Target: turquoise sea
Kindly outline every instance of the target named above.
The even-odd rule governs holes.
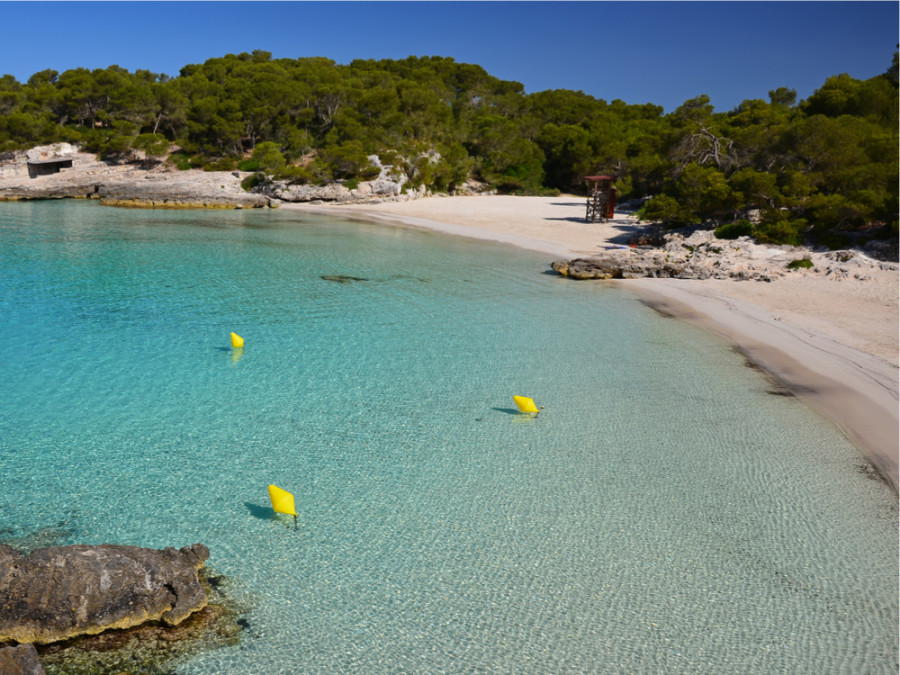
[[[212,552],[208,565],[228,576],[250,606],[241,642],[175,664],[181,674],[366,673],[848,673],[898,672],[898,515],[896,495],[867,473],[865,459],[835,428],[769,383],[724,342],[648,309],[627,291],[551,275],[547,256],[438,234],[273,211],[161,211],[106,208],[86,201],[0,203],[0,541],[47,536],[54,544],[110,542],[158,548],[204,542]],[[271,482],[295,495],[300,520],[272,513],[266,490]],[[545,409],[536,417],[516,413],[512,395],[530,396]],[[232,330],[246,339],[243,352],[229,347]]]

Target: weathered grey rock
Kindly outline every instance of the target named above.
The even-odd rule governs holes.
[[[283,182],[276,181],[258,188],[259,192],[273,199],[289,202],[325,202],[346,203],[363,200],[394,198],[400,196],[402,183],[377,179],[372,181],[361,182],[352,190],[339,183],[318,186],[308,185],[289,185]]]
[[[268,205],[269,200],[265,195],[246,192],[240,186],[240,177],[235,177],[232,172],[211,172],[189,171],[156,173],[140,172],[134,177],[124,180],[115,178],[98,184],[95,195],[104,204],[110,205],[164,208],[180,208],[203,207],[210,208],[263,207]]]
[[[696,278],[687,266],[679,262],[666,261],[662,254],[644,255],[632,255],[626,252],[620,255],[609,254],[570,260],[556,260],[550,266],[561,275],[578,279],[623,279],[647,277],[663,278],[667,277],[688,278]],[[686,277],[689,272],[691,276]]]
[[[266,207],[271,201],[264,195],[247,192],[241,186],[241,180],[248,175],[237,172],[207,172],[200,170],[177,171],[171,166],[159,165],[148,171],[137,164],[100,161],[93,155],[79,152],[67,143],[51,146],[41,146],[25,152],[5,153],[0,160],[0,200],[16,200],[74,198],[94,198],[113,206],[133,206],[157,208],[225,208]],[[30,176],[27,161],[41,161],[60,158],[72,159],[72,165],[55,174]]]
[[[354,197],[395,197],[401,195],[402,185],[407,181],[397,182],[385,179],[378,179],[371,181],[363,182],[359,184]]]
[[[717,239],[712,230],[697,230],[686,236],[680,233],[661,234],[659,246],[644,246],[622,247],[590,257],[555,261],[550,266],[561,275],[579,279],[627,279],[644,277],[694,279],[721,279],[767,281],[786,276],[823,276],[836,281],[853,280],[864,281],[870,277],[866,271],[880,269],[898,269],[896,264],[875,259],[858,250],[818,252],[802,247],[761,245],[746,237],[730,240]],[[790,263],[802,259],[808,259],[814,264],[809,269],[790,269]]]
[[[33,644],[25,644],[0,648],[0,675],[45,675],[46,672],[40,661],[36,650]]]
[[[12,561],[21,557],[21,554],[15,549],[9,546],[0,543],[0,566]]]
[[[352,199],[350,190],[338,183],[321,186],[299,185],[287,185],[277,182],[259,188],[264,195],[287,202],[332,201],[337,202],[348,201]]]
[[[241,639],[242,632],[251,627],[245,616],[255,605],[255,599],[240,582],[218,574],[208,566],[198,573],[209,597],[209,604],[203,609],[192,614],[175,627],[158,621],[149,622],[124,630],[110,630],[94,635],[83,635],[67,640],[39,647],[40,659],[48,673],[171,673],[180,672],[179,664],[196,655],[227,646],[236,647]]]
[[[150,620],[159,620],[175,626],[192,613],[207,606],[207,596],[197,575],[210,553],[205,545],[197,544],[177,550],[170,547],[163,550],[105,544],[98,546],[80,545],[53,547],[36,550],[28,556],[17,556],[5,549],[0,554],[0,596],[4,603],[0,618],[0,643],[10,641],[45,644],[83,634],[95,634],[111,628],[128,628]]]

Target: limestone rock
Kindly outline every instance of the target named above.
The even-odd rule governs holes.
[[[616,248],[591,257],[554,261],[550,266],[561,275],[578,279],[626,279],[643,277],[693,279],[730,279],[738,281],[752,280],[769,282],[780,277],[817,275],[838,281],[847,280],[863,281],[870,278],[866,271],[878,269],[897,269],[897,264],[874,259],[862,251],[850,250],[819,252],[804,247],[761,245],[746,237],[730,240],[717,239],[712,230],[697,230],[688,234],[675,232],[661,235],[658,244]],[[790,264],[797,259],[808,259],[813,265],[808,269],[791,269]]]
[[[95,634],[110,628],[127,628],[151,620],[159,620],[175,626],[192,613],[207,606],[207,596],[197,575],[210,553],[205,545],[197,544],[177,550],[170,547],[163,550],[105,544],[98,546],[79,545],[53,547],[36,550],[28,556],[16,556],[4,549],[0,551],[0,595],[4,600],[4,610],[0,615],[0,643],[9,641],[44,644],[84,634]]]
[[[240,174],[236,178],[232,172],[206,172],[192,171],[169,173],[131,172],[134,176],[113,178],[98,184],[94,196],[106,205],[164,208],[185,208],[196,207],[215,208],[260,207],[266,206],[269,200],[264,195],[245,192],[240,185]]]
[[[265,194],[274,198],[289,202],[328,201],[348,201],[352,198],[350,190],[338,183],[321,186],[299,185],[286,185],[275,181],[270,185],[260,187]]]
[[[151,170],[145,170],[136,164],[120,164],[110,161],[99,161],[93,154],[79,152],[70,144],[57,144],[53,146],[40,146],[25,152],[3,153],[0,157],[0,201],[67,198],[95,198],[108,205],[160,208],[236,208],[268,206],[270,199],[264,195],[249,193],[242,188],[240,180],[250,174],[236,172],[210,172],[199,170],[177,171],[173,167],[161,165]],[[27,162],[61,158],[72,159],[72,166],[54,174],[33,176],[29,174]]]
[[[0,648],[0,672],[4,675],[42,675],[46,672],[41,663],[34,645],[30,644],[24,644]]]
[[[50,159],[60,159],[65,158],[70,159],[74,157],[78,151],[76,147],[68,143],[58,143],[53,145],[43,146],[37,146],[25,152],[25,155],[28,161],[40,161]]]
[[[626,252],[620,255],[608,254],[571,260],[556,260],[550,266],[563,276],[579,279],[624,279],[648,277],[659,278],[709,278],[702,271],[696,270],[680,261],[667,260],[665,255],[658,253],[630,255]]]
[[[9,546],[0,543],[0,567],[21,557],[21,554],[15,549]]]

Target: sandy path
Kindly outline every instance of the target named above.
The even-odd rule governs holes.
[[[780,278],[770,283],[723,280],[646,279],[598,283],[616,283],[640,296],[649,304],[712,331],[739,347],[753,362],[782,380],[798,397],[835,423],[896,487],[898,481],[898,349],[898,272],[872,269],[870,280],[839,280],[813,275]],[[282,208],[425,228],[466,237],[501,242],[548,254],[548,264],[555,258],[584,256],[627,243],[629,237],[642,226],[625,213],[604,224],[584,223],[584,199],[570,196],[548,197],[483,196],[432,198],[409,201],[333,206],[286,205]]]

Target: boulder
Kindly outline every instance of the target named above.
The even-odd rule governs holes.
[[[257,208],[267,206],[269,200],[263,195],[246,192],[240,187],[240,179],[230,172],[215,172],[189,171],[174,173],[155,173],[130,170],[117,177],[113,177],[97,185],[95,195],[104,205],[158,208]]]
[[[46,671],[40,661],[35,647],[31,644],[17,645],[0,648],[0,672],[4,675],[45,675]]]
[[[663,278],[671,277],[678,278],[705,278],[701,272],[680,261],[666,260],[667,256],[658,253],[648,254],[629,254],[625,252],[620,255],[614,253],[570,260],[558,260],[551,263],[552,268],[563,276],[579,279],[625,279],[646,277]]]
[[[352,199],[350,190],[338,183],[320,186],[298,185],[289,185],[282,182],[272,182],[274,183],[256,188],[264,194],[273,198],[288,202],[299,202],[320,201],[337,202],[348,201]]]
[[[23,557],[8,547],[0,547],[0,595],[4,600],[4,610],[0,615],[0,643],[11,641],[44,644],[86,634],[95,634],[111,628],[128,628],[154,619],[173,626],[207,605],[207,596],[197,575],[210,553],[205,545],[197,544],[177,550],[170,547],[163,550],[104,544],[99,546],[79,545],[43,548]]]

